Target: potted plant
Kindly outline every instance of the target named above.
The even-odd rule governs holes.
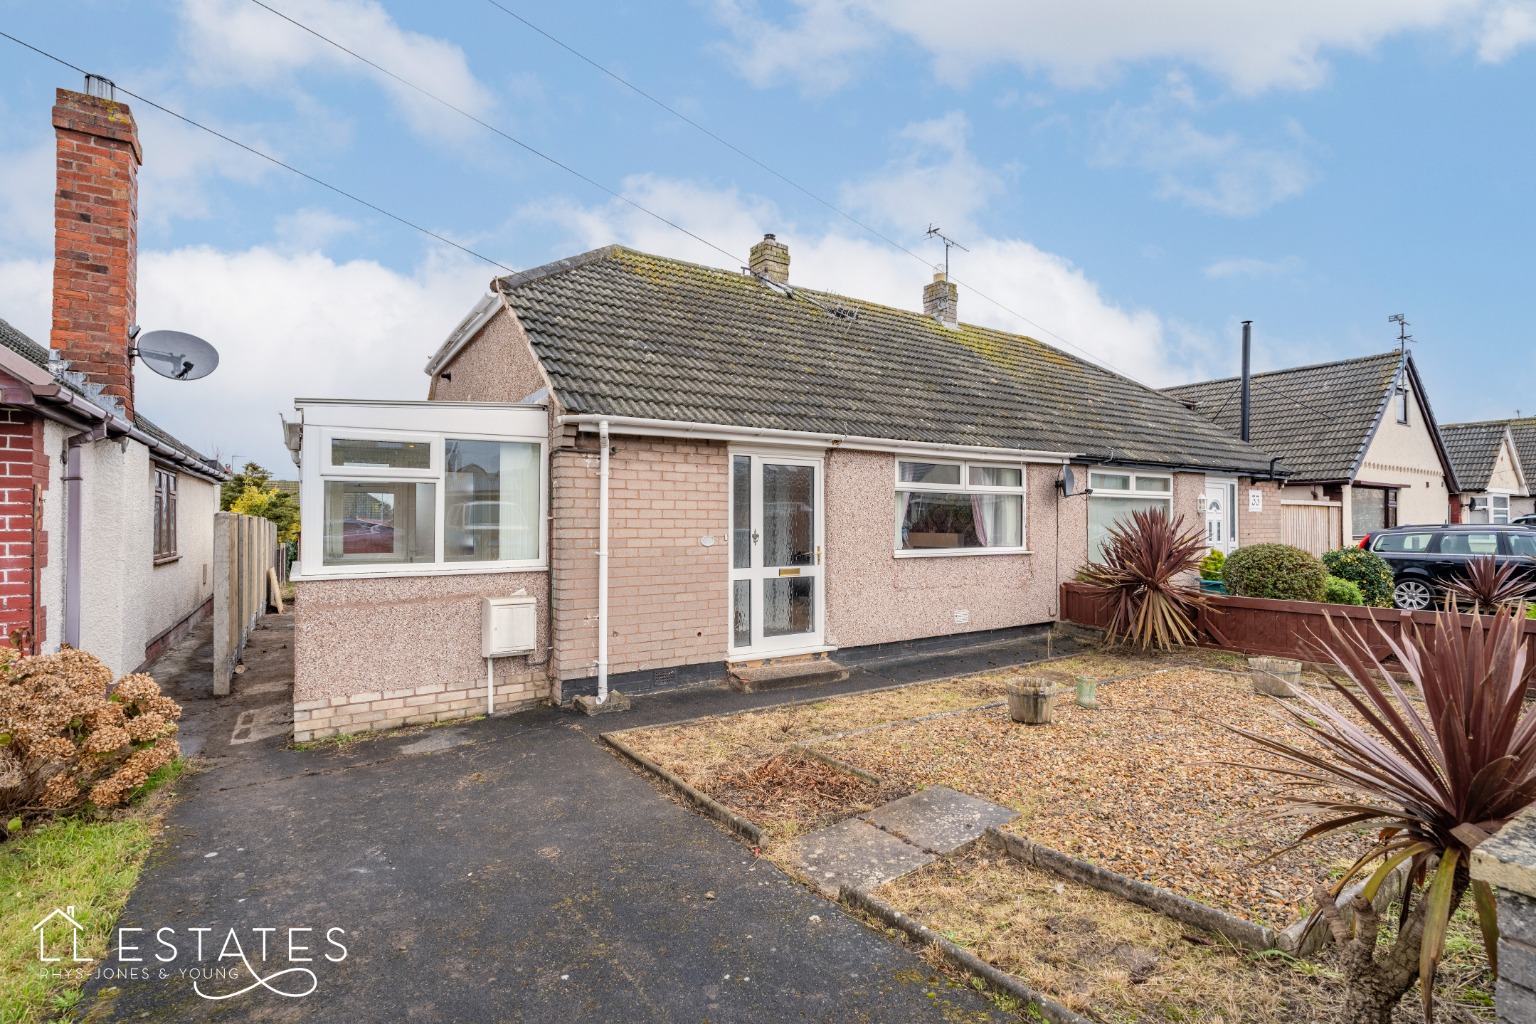
[[[1216,549],[1211,549],[1209,553],[1202,559],[1199,566],[1201,579],[1201,587],[1204,592],[1223,594],[1227,592],[1223,578],[1223,574],[1226,558],[1224,553]]]

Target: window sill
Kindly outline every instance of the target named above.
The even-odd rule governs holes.
[[[180,560],[181,556],[178,552],[173,554],[159,555],[155,556],[153,562],[153,566],[159,566],[171,563]]]
[[[328,567],[312,572],[302,572],[299,563],[295,563],[289,578],[295,582],[330,580],[394,578],[426,576],[443,576],[548,572],[548,563],[534,563],[513,563],[494,565],[452,566],[435,564],[417,567],[408,565],[390,565],[343,567]]]
[[[899,559],[916,558],[940,558],[986,556],[1033,555],[1033,550],[1025,548],[964,548],[962,549],[913,549],[895,550],[894,557]]]

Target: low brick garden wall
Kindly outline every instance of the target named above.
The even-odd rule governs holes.
[[[1382,633],[1396,641],[1413,626],[1426,633],[1438,628],[1436,614],[1430,611],[1410,612],[1401,610],[1211,594],[1208,606],[1199,614],[1200,644],[1247,654],[1291,658],[1306,661],[1328,660],[1318,641],[1330,637],[1329,620],[1347,636],[1356,628],[1376,656],[1389,660],[1391,650]],[[1102,629],[1108,622],[1108,606],[1095,589],[1078,583],[1063,583],[1061,589],[1061,620]],[[1524,623],[1524,642],[1532,658],[1536,662],[1536,619]],[[1469,629],[1474,616],[1459,613],[1456,618],[1462,629]]]

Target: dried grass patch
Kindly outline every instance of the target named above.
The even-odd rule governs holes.
[[[1256,863],[1294,839],[1301,829],[1297,822],[1262,820],[1275,806],[1272,778],[1253,770],[1227,767],[1221,761],[1252,762],[1259,757],[1248,742],[1223,728],[1223,723],[1271,733],[1281,730],[1274,700],[1255,695],[1246,679],[1195,669],[1182,669],[1108,684],[1099,690],[1100,711],[1080,709],[1068,697],[1057,700],[1054,724],[1045,728],[1016,725],[1003,707],[899,726],[828,742],[822,749],[852,764],[915,789],[940,784],[1012,807],[1022,816],[1007,828],[1037,843],[1189,897],[1259,923],[1283,929],[1308,910],[1316,882],[1363,850],[1367,844],[1359,834],[1335,834],[1263,864]]]
[[[1254,955],[1157,914],[982,848],[966,856],[936,863],[881,888],[881,898],[1089,1019],[1114,1024],[1160,1024],[1164,1022],[1206,1022],[1210,1024],[1347,1024],[1336,1015],[1343,991],[1328,954],[1313,963],[1275,955]],[[1489,1021],[1487,965],[1469,951],[1477,927],[1464,910],[1455,922],[1439,987],[1440,1024],[1467,1024]],[[1395,1016],[1401,1024],[1422,1021],[1416,996],[1410,992]]]
[[[707,790],[712,797],[740,811],[776,838],[787,838],[865,812],[906,794],[906,790],[889,784],[877,785],[839,770],[797,751],[789,751],[717,778]]]

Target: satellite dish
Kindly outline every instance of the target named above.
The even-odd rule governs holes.
[[[193,380],[207,376],[217,368],[219,359],[216,349],[203,339],[187,333],[170,330],[155,330],[138,337],[133,354],[141,358],[150,369],[162,376],[175,380]]]

